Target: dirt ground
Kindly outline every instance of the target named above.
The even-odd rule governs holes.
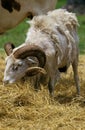
[[[81,91],[81,95],[78,97],[76,94],[76,90],[74,82],[72,68],[70,67],[67,74],[63,74],[61,77],[60,81],[56,84],[55,91],[55,98],[51,99],[49,96],[48,90],[46,86],[41,86],[41,91],[40,89],[37,93],[34,89],[29,82],[30,81],[25,81],[24,83],[18,82],[20,83],[4,86],[3,83],[3,74],[5,66],[5,62],[4,57],[6,56],[1,55],[0,58],[0,130],[85,130],[85,63],[85,55],[81,56],[80,55],[79,64],[79,72]]]

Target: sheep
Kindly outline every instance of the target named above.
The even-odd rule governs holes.
[[[28,71],[28,75],[30,76],[30,72],[33,72],[36,77],[35,85],[38,87],[41,78],[45,76],[48,78],[47,85],[51,96],[55,95],[54,94],[54,89],[58,76],[60,72],[66,72],[69,66],[72,65],[74,74],[74,79],[76,84],[77,94],[80,94],[80,89],[78,71],[78,60],[79,50],[78,45],[79,39],[77,33],[78,20],[77,19],[75,14],[74,13],[70,13],[64,9],[56,9],[58,10],[51,11],[46,14],[48,15],[44,15],[36,16],[28,23],[30,23],[30,27],[28,30],[26,39],[24,44],[14,49],[13,50],[13,45],[8,44],[9,47],[5,46],[5,49],[8,56],[6,60],[6,66],[4,76],[4,82],[11,83],[19,79],[21,79]],[[29,51],[34,51],[38,48],[39,50],[38,55],[40,55],[40,49],[43,54],[43,55],[39,56],[38,60],[42,59],[43,56],[44,56],[44,65],[42,66],[37,64],[37,69],[33,69],[35,70],[29,72],[28,69],[30,69],[29,65],[26,60],[27,60],[27,57],[32,56],[36,57],[35,53],[34,55],[28,55]],[[12,68],[17,65],[17,72],[13,69],[12,71]],[[38,67],[42,69],[44,69],[41,71],[37,71]],[[37,62],[31,57],[30,57],[32,61]],[[35,49],[31,50],[33,45]],[[22,53],[22,51],[24,47],[24,51]],[[28,50],[27,52],[27,48],[29,48]],[[20,61],[20,65],[18,65],[19,63]],[[25,65],[21,65],[21,63],[23,64]],[[18,75],[17,77],[15,76]],[[46,70],[46,74],[45,72]]]
[[[49,11],[55,9],[56,3],[57,5],[57,0],[0,0],[0,34],[2,34],[9,30],[10,29],[14,28],[16,26],[26,18],[28,17],[28,18],[32,19],[34,16],[47,13]]]

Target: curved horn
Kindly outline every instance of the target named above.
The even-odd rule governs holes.
[[[35,45],[24,45],[26,46],[21,46],[23,47],[19,48],[13,53],[15,58],[20,59],[24,59],[29,56],[32,56],[37,57],[38,61],[39,61],[39,65],[40,67],[44,67],[46,62],[46,56],[43,50],[39,47]]]
[[[26,72],[27,76],[33,76],[39,73],[41,73],[45,75],[47,74],[45,70],[46,69],[44,69],[40,67],[31,67],[29,68],[28,68]]]
[[[12,43],[9,42],[5,44],[4,47],[5,51],[8,56],[10,55],[15,47]]]

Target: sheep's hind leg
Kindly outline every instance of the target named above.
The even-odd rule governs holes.
[[[78,73],[78,61],[75,60],[72,64],[74,75],[75,85],[76,83],[77,94],[80,95],[80,86]]]

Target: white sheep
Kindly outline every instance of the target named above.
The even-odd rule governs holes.
[[[8,56],[6,62],[6,67],[4,75],[4,82],[11,83],[17,80],[22,78],[28,70],[28,75],[30,75],[30,72],[31,72],[35,75],[36,75],[37,79],[35,83],[35,84],[38,88],[38,86],[40,82],[40,78],[43,76],[37,75],[36,74],[38,69],[38,68],[33,70],[29,72],[28,69],[29,68],[30,68],[28,63],[27,61],[27,57],[32,56],[37,56],[33,53],[31,53],[29,56],[29,51],[31,52],[35,51],[36,49],[39,50],[39,55],[37,51],[38,56],[38,60],[43,59],[44,63],[45,64],[41,65],[39,65],[40,67],[45,69],[47,73],[46,77],[48,77],[48,86],[50,94],[53,95],[54,89],[55,83],[56,85],[57,76],[59,72],[65,72],[71,64],[73,68],[75,83],[76,83],[77,93],[80,94],[80,90],[78,72],[78,55],[79,53],[78,48],[78,44],[79,38],[78,40],[77,30],[78,22],[76,17],[75,14],[67,12],[66,10],[62,9],[58,9],[47,13],[49,14],[45,15],[42,15],[34,17],[32,21],[30,21],[30,27],[27,33],[27,36],[24,44],[23,44],[17,48],[13,49],[13,47],[9,44],[5,46],[5,49]],[[17,71],[13,68],[17,65]],[[45,61],[45,55],[46,57],[46,64]],[[40,50],[42,54],[40,56]],[[38,61],[42,64],[43,62]],[[32,46],[34,46],[33,50],[32,47]],[[30,59],[33,60],[33,58]],[[20,61],[20,66],[19,64]],[[44,59],[43,57],[44,55]]]

